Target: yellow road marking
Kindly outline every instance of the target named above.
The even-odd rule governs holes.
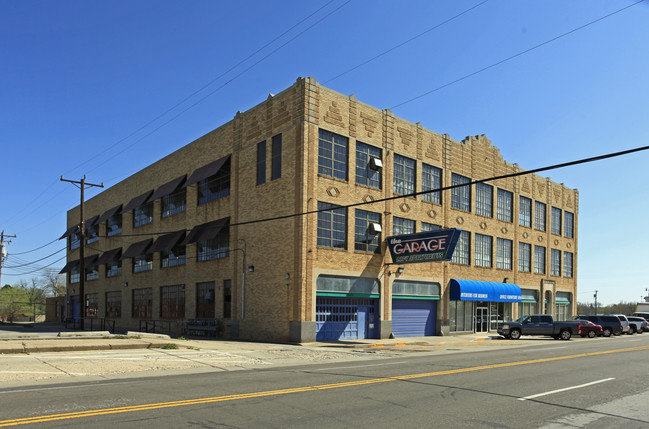
[[[328,390],[349,387],[438,376],[472,372],[484,370],[550,362],[602,355],[645,350],[649,349],[649,345],[637,347],[556,357],[479,366],[432,372],[362,380],[311,386],[247,393],[157,403],[66,413],[5,420],[0,421],[0,427],[4,427],[63,420],[123,413],[160,409],[174,407],[213,403],[253,398],[257,398],[323,390]]]

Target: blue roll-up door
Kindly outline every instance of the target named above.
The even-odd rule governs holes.
[[[324,297],[317,297],[316,304],[316,341],[350,340],[355,339],[376,338],[378,329],[378,313],[377,304],[378,300],[366,298]]]
[[[436,327],[436,317],[437,301],[433,300],[421,300],[393,299],[392,304],[392,332],[396,338],[405,337],[428,336],[435,335]]]

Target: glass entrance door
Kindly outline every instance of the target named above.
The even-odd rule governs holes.
[[[480,306],[476,308],[475,332],[488,332],[489,328],[489,308]]]

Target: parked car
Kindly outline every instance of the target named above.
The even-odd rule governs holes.
[[[575,319],[588,320],[602,327],[604,337],[609,337],[612,335],[620,335],[623,329],[622,322],[616,316],[608,315],[579,315]]]
[[[623,329],[623,333],[625,333],[631,335],[634,333],[631,329],[628,320],[625,315],[617,314],[604,314],[607,316],[614,316],[618,318],[622,324]]]
[[[498,323],[497,333],[508,339],[519,339],[521,335],[542,335],[551,336],[556,339],[569,340],[571,336],[580,334],[580,324],[576,321],[555,322],[551,315],[526,315],[513,322]]]
[[[593,338],[597,336],[603,336],[603,330],[602,326],[595,324],[589,320],[582,319],[576,320],[580,325],[580,333],[581,337],[586,337]]]
[[[632,316],[627,316],[627,318],[629,322],[629,324],[633,324],[635,328],[637,333],[642,333],[648,331],[649,331],[649,324],[645,318]]]
[[[634,317],[641,317],[648,321],[649,323],[649,313],[645,312],[635,312],[631,315]]]

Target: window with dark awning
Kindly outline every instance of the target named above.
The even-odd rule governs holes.
[[[79,266],[79,260],[75,260],[73,261],[69,261],[63,268],[59,273],[60,274],[64,274],[70,272],[75,268]]]
[[[103,265],[109,262],[115,258],[118,258],[121,253],[122,249],[123,248],[116,248],[103,253],[98,259],[96,263],[96,265]]]
[[[92,227],[98,223],[97,220],[99,219],[99,215],[97,215],[84,221],[84,225],[86,229],[88,229]]]
[[[93,254],[95,255],[91,255],[84,258],[84,269],[89,269],[93,268],[97,266],[98,254]]]
[[[187,187],[202,180],[212,176],[218,173],[225,163],[230,159],[230,154],[220,159],[197,169],[196,169],[182,187]]]
[[[158,238],[148,251],[150,253],[158,252],[163,251],[168,251],[172,249],[176,245],[185,237],[185,230],[180,230],[162,236]]]
[[[67,230],[59,239],[59,240],[67,237],[72,235],[74,233],[79,231],[79,225],[75,225]]]
[[[153,242],[153,238],[145,240],[133,244],[124,252],[120,259],[122,260],[132,258],[143,255],[148,254],[147,250]]]
[[[209,240],[215,238],[219,233],[223,227],[229,224],[230,217],[225,218],[211,222],[195,226],[184,241],[184,244],[192,243]]]
[[[183,183],[185,181],[186,175],[183,175],[159,187],[152,195],[149,199],[151,201],[155,200],[164,196],[172,193],[178,189]]]
[[[119,205],[108,210],[101,215],[97,221],[97,225],[107,220],[112,217],[120,211],[122,207],[121,203],[120,205]]]
[[[145,192],[145,193],[134,198],[123,208],[122,213],[124,213],[134,209],[144,204],[149,201],[149,198],[153,192],[153,190],[152,190]]]

